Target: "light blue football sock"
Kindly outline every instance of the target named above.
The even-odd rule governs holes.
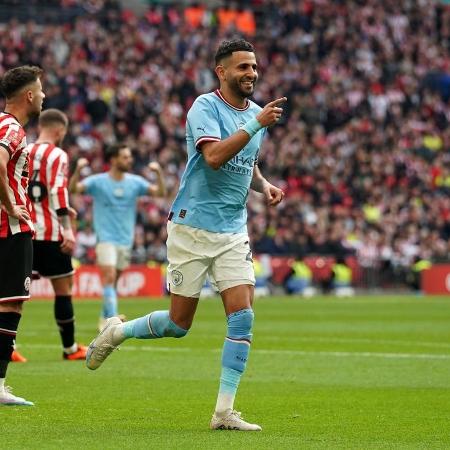
[[[232,408],[235,395],[242,375],[245,369],[249,353],[252,335],[251,331],[253,326],[254,314],[251,309],[246,309],[230,314],[227,318],[228,327],[222,354],[222,367],[217,410],[223,410],[228,408]]]
[[[133,337],[139,339],[155,339],[165,337],[169,337],[180,338],[186,335],[188,331],[175,324],[169,317],[169,311],[155,311],[147,315],[124,323],[123,324],[123,334],[126,339]]]
[[[102,312],[103,318],[108,318],[113,317],[118,315],[118,308],[117,295],[116,290],[113,285],[105,285],[103,288],[103,307]]]

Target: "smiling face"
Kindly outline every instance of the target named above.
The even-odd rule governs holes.
[[[220,65],[216,66],[216,71],[222,86],[222,84],[226,84],[228,89],[234,94],[239,97],[244,98],[250,97],[253,93],[258,78],[256,58],[254,52],[242,51],[235,51],[228,57],[223,59]]]

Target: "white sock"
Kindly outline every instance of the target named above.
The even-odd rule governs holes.
[[[0,393],[4,392],[4,390],[5,378],[0,378]]]
[[[215,412],[219,416],[224,414],[225,413],[229,410],[230,412],[233,408],[234,404],[235,395],[227,393],[221,393],[219,392],[216,405]]]
[[[64,353],[69,354],[75,353],[78,349],[78,345],[79,344],[75,343],[70,347],[64,347]]]

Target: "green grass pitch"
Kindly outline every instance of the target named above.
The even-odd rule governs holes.
[[[35,407],[1,407],[0,412],[0,449],[7,449],[365,449],[450,449],[450,298],[370,296],[341,299],[325,297],[306,300],[295,298],[269,298],[256,300],[254,338],[246,373],[242,380],[236,405],[246,419],[262,425],[263,431],[259,433],[209,431],[208,426],[216,398],[225,323],[220,300],[210,299],[201,301],[193,328],[183,340],[165,339],[155,341],[129,340],[96,371],[88,371],[82,362],[62,361],[58,334],[52,318],[52,302],[34,300],[26,304],[18,338],[19,350],[30,359],[26,364],[10,364],[7,381],[17,394],[35,402]],[[75,303],[79,341],[87,344],[95,336],[99,301],[80,301]],[[157,309],[167,309],[168,299],[162,301],[128,300],[121,301],[121,311],[133,318]]]

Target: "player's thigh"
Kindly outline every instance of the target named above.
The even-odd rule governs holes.
[[[167,269],[167,287],[170,293],[179,296],[189,298],[199,298],[206,276],[211,264],[211,258],[207,256],[207,252],[201,240],[201,235],[200,230],[168,222],[167,257],[169,263]]]
[[[50,280],[69,277],[74,274],[74,269],[73,269],[71,256],[61,251],[61,242],[47,241],[37,241],[36,239],[33,243],[33,250],[34,254],[33,259],[33,271],[44,277],[49,278]]]
[[[198,298],[190,298],[175,294],[171,293],[171,298],[170,313],[169,313],[171,320],[179,326],[184,329],[190,329],[194,318],[198,303]]]
[[[245,235],[241,237],[228,237],[224,236],[223,252],[217,255],[214,259],[210,270],[210,274],[220,293],[232,288],[239,286],[254,286],[255,279],[252,256],[248,238]],[[228,243],[224,240],[228,239]]]
[[[20,233],[0,239],[0,303],[8,310],[16,311],[21,308],[21,302],[30,298],[30,293],[33,253],[32,236],[28,233]]]

